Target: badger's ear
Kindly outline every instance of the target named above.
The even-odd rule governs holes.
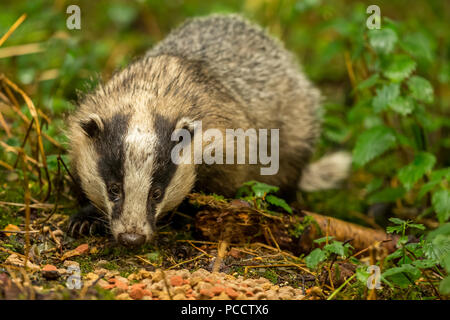
[[[80,126],[84,132],[88,137],[93,138],[97,137],[103,129],[104,128],[103,123],[103,122],[100,117],[96,114],[91,114],[90,116],[85,119],[80,121]]]
[[[193,136],[195,127],[198,125],[198,124],[199,123],[192,119],[187,117],[183,117],[177,121],[175,128],[175,130],[180,129],[185,129],[189,131],[191,135],[192,136]]]

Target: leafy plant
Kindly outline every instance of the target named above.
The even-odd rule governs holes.
[[[240,198],[250,202],[254,204],[256,208],[271,211],[267,209],[271,206],[273,206],[281,208],[292,215],[292,210],[286,201],[274,195],[280,188],[263,183],[255,181],[250,181],[245,183],[244,183],[242,187],[237,190],[236,198]]]
[[[344,257],[348,256],[351,246],[349,243],[345,243],[335,240],[331,237],[325,237],[314,240],[315,243],[320,244],[325,243],[322,248],[316,248],[310,253],[306,256],[305,260],[307,267],[312,269],[316,269],[319,264],[327,259],[332,256],[340,257]]]

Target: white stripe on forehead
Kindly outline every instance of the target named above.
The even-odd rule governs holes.
[[[147,219],[147,200],[152,181],[151,175],[155,157],[155,151],[157,143],[157,135],[149,129],[149,124],[138,123],[130,120],[129,129],[125,138],[124,145],[125,156],[124,163],[124,178],[123,183],[124,199],[123,210],[120,218],[127,227],[134,229],[146,223]]]

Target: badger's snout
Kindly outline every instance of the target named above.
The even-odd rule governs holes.
[[[120,233],[118,236],[118,240],[120,244],[129,247],[137,247],[142,245],[145,241],[146,237],[143,235],[135,233]]]

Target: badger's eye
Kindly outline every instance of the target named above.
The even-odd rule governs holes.
[[[116,183],[114,183],[109,186],[108,191],[114,202],[120,199],[121,193],[121,189],[120,184]]]
[[[160,188],[154,188],[156,189],[152,190],[150,195],[153,201],[154,200],[159,200],[161,198],[162,194],[162,192]]]

